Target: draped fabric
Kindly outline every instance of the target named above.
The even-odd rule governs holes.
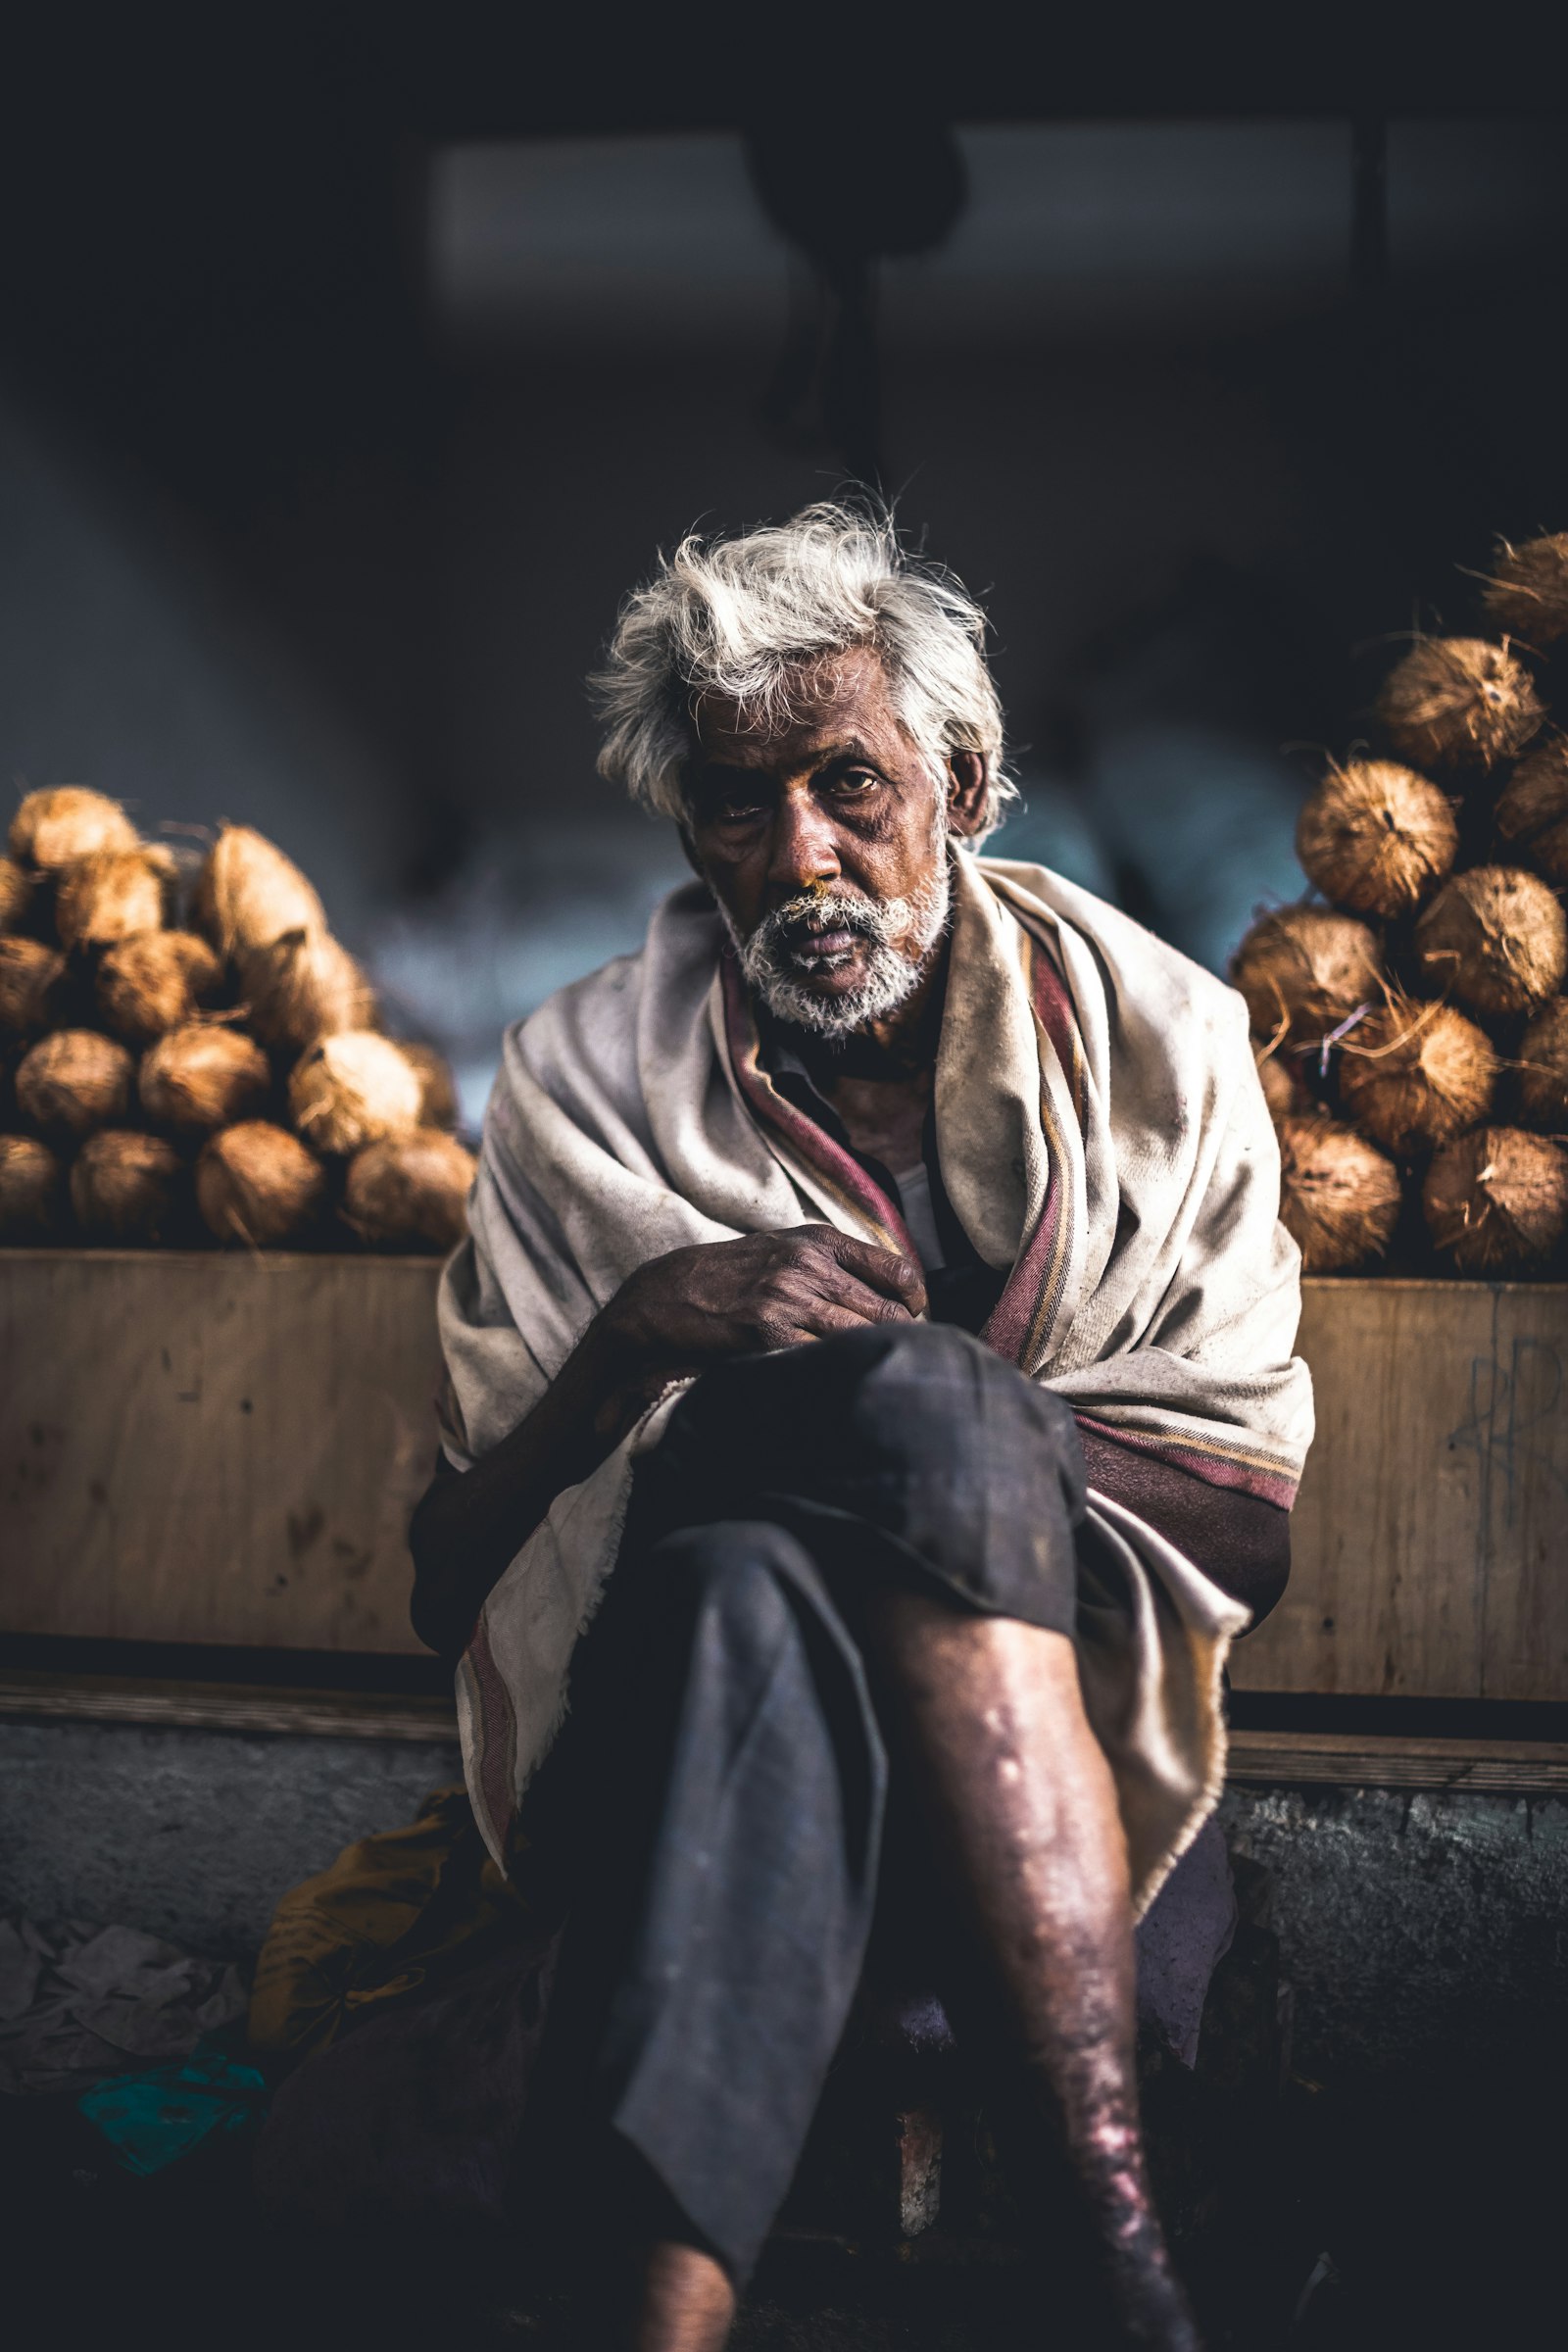
[[[1007,1279],[983,1337],[1068,1402],[1085,1426],[1200,1477],[1289,1506],[1311,1435],[1310,1381],[1292,1351],[1299,1305],[1298,1250],[1277,1221],[1279,1162],[1237,995],[1120,913],[1045,869],[959,855],[935,1088],[936,1144],[946,1195],[979,1255]],[[864,1169],[775,1090],[761,1062],[754,1019],[706,890],[681,888],[655,914],[644,949],[563,992],[507,1036],[470,1209],[471,1238],[448,1264],[441,1295],[448,1456],[463,1469],[504,1438],[538,1401],[589,1321],[640,1265],[676,1248],[819,1220],[890,1247],[908,1247],[898,1212]],[[1120,1584],[1081,1610],[1077,1635],[1086,1703],[1117,1779],[1143,1904],[1200,1824],[1223,1779],[1220,1669],[1248,1613],[1162,1537],[1107,1495],[1092,1501]],[[521,1792],[563,1719],[573,1648],[616,1558],[636,1455],[659,1441],[674,1393],[661,1399],[592,1477],[563,1494],[491,1592],[457,1678],[469,1792],[486,1840],[500,1859]]]

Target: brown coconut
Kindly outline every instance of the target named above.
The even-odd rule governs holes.
[[[194,1022],[173,1030],[151,1046],[140,1061],[137,1081],[141,1104],[149,1119],[178,1135],[194,1136],[254,1115],[264,1104],[270,1086],[270,1066],[261,1047],[249,1037],[218,1024]]]
[[[1519,761],[1499,795],[1495,808],[1495,821],[1499,835],[1508,844],[1527,845],[1544,829],[1568,820],[1568,736],[1555,727],[1531,746]]]
[[[251,1023],[259,1037],[271,1048],[302,1052],[326,1035],[368,1028],[376,1015],[373,993],[359,963],[322,928],[297,928],[264,946],[239,952],[240,978]]]
[[[1452,1007],[1443,1004],[1419,1004],[1393,990],[1387,1003],[1369,1014],[1345,1041],[1340,1071],[1340,1096],[1347,1113],[1371,1139],[1400,1158],[1430,1151],[1486,1117],[1491,1107],[1498,1071],[1498,1061],[1486,1033]]]
[[[1500,761],[1513,758],[1535,734],[1544,715],[1528,669],[1505,647],[1476,638],[1425,638],[1418,641],[1386,680],[1377,703],[1377,716],[1398,756],[1418,769],[1448,768],[1491,770]]]
[[[1349,1128],[1326,1117],[1298,1116],[1282,1120],[1277,1127],[1281,1157],[1281,1220],[1300,1247],[1303,1271],[1314,1274],[1351,1271],[1384,1253],[1397,1221],[1401,1199],[1398,1174],[1391,1160]]]
[[[421,1091],[418,1073],[399,1047],[377,1034],[362,1030],[342,1033],[322,1040],[299,1061],[289,1080],[289,1103],[295,1124],[314,1148],[329,1154],[349,1155],[386,1135],[408,1133],[418,1124]]]
[[[58,1015],[67,961],[57,950],[27,938],[0,937],[0,1038],[19,1039],[36,1036]]]
[[[163,927],[166,917],[170,891],[176,869],[171,854],[157,846],[102,851],[74,861],[59,873],[54,912],[61,943],[68,948],[99,949]]]
[[[446,1058],[435,1047],[400,1041],[402,1051],[418,1075],[421,1087],[420,1125],[452,1130],[459,1123],[459,1105],[454,1075]]]
[[[99,963],[96,976],[97,1003],[108,1027],[127,1042],[140,1048],[185,1024],[215,996],[221,981],[221,966],[213,949],[194,932],[153,931],[125,941],[110,949]]]
[[[24,925],[29,914],[33,893],[33,882],[27,871],[16,860],[8,857],[0,857],[0,934],[14,933]]]
[[[1520,1042],[1516,1066],[1516,1093],[1523,1123],[1530,1127],[1568,1136],[1568,999],[1558,997],[1551,1000],[1527,1026]]]
[[[1324,908],[1288,906],[1263,916],[1246,936],[1233,961],[1232,978],[1248,1004],[1254,1032],[1282,1046],[1303,1047],[1317,1045],[1362,1004],[1380,996],[1380,969],[1376,938],[1368,926],[1354,917]]]
[[[1536,875],[1515,867],[1480,866],[1450,878],[1419,918],[1414,933],[1415,966],[1434,993],[1452,994],[1463,1004],[1481,1015],[1505,1016],[1529,1011],[1560,987],[1568,967],[1568,921],[1552,890]]]
[[[1252,1051],[1260,1084],[1271,1118],[1277,1120],[1302,1108],[1304,1104],[1302,1092],[1289,1068],[1266,1041],[1253,1038]]]
[[[84,857],[107,851],[128,851],[138,847],[138,833],[120,804],[89,788],[67,786],[32,791],[24,798],[10,826],[9,845],[14,858],[39,870],[54,872]]]
[[[1527,1272],[1546,1265],[1568,1238],[1568,1156],[1557,1143],[1517,1128],[1488,1126],[1455,1138],[1435,1158],[1422,1187],[1422,1206],[1433,1240],[1462,1274],[1491,1277]]]
[[[1328,899],[1354,913],[1390,920],[1412,912],[1452,867],[1459,838],[1453,809],[1438,787],[1409,768],[1386,760],[1355,760],[1333,766],[1300,809],[1295,843],[1303,869]]]
[[[1485,610],[1497,626],[1535,647],[1544,647],[1568,634],[1568,534],[1558,533],[1541,536],[1515,546],[1503,539],[1498,542],[1492,575],[1482,591]]]
[[[123,1122],[129,1107],[133,1063],[123,1046],[94,1031],[73,1029],[53,1032],[31,1048],[16,1071],[16,1099],[22,1114],[50,1141],[64,1146],[79,1142],[99,1129]]]
[[[195,906],[197,925],[226,955],[263,947],[295,930],[326,931],[325,913],[318,897],[300,869],[261,834],[245,826],[225,826],[201,869],[197,884]]]
[[[246,1120],[214,1134],[200,1152],[195,1177],[197,1204],[204,1222],[219,1239],[261,1249],[282,1247],[305,1236],[318,1219],[324,1201],[326,1177],[320,1162],[298,1138],[267,1120]]]
[[[432,1249],[444,1252],[456,1247],[466,1232],[466,1200],[475,1175],[475,1159],[449,1135],[433,1127],[421,1127],[407,1135],[381,1138],[355,1155],[347,1172],[343,1212],[346,1221],[372,1247]]]
[[[103,1245],[153,1246],[170,1241],[177,1228],[182,1201],[184,1170],[177,1151],[163,1138],[110,1127],[88,1138],[73,1164],[70,1177],[71,1200],[80,1231],[86,1239]]]
[[[30,1136],[0,1134],[0,1242],[8,1245],[48,1240],[59,1233],[64,1222],[67,1196],[64,1164],[44,1143]]]

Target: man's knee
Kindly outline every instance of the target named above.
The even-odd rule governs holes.
[[[848,1375],[849,1398],[842,1379],[830,1377],[813,1382],[828,1413],[840,1402],[852,1401],[857,1419],[873,1421],[880,1447],[902,1450],[912,1466],[927,1469],[952,1449],[956,1439],[981,1425],[1011,1427],[1031,1454],[1080,1459],[1076,1420],[1062,1398],[1027,1379],[1013,1364],[967,1332],[950,1325],[911,1324],[877,1327],[821,1343],[818,1350],[825,1359],[839,1353]]]

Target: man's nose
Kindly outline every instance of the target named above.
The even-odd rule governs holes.
[[[774,826],[768,876],[769,885],[786,898],[813,885],[835,881],[841,872],[836,830],[829,816],[809,791],[786,792],[781,795]]]

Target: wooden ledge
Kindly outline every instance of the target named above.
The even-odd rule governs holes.
[[[457,1740],[456,1708],[451,1697],[153,1680],[12,1669],[0,1675],[0,1719],[63,1720],[139,1725],[149,1728],[197,1728],[231,1732],[448,1742]]]
[[[1230,1740],[1227,1778],[1233,1785],[1360,1786],[1439,1789],[1462,1788],[1484,1792],[1519,1794],[1542,1793],[1568,1794],[1568,1742],[1268,1731],[1233,1731]]]
[[[454,1705],[448,1697],[172,1681],[13,1669],[0,1675],[0,1719],[75,1721],[263,1734],[450,1742],[458,1737]],[[1230,1736],[1228,1780],[1238,1786],[1356,1786],[1568,1795],[1568,1742],[1242,1730]]]

